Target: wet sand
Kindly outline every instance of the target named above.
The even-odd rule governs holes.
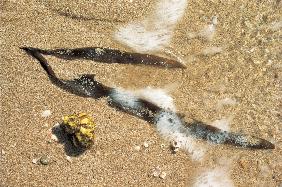
[[[247,150],[224,145],[214,145],[199,141],[199,145],[208,148],[208,152],[202,161],[192,161],[190,155],[182,151],[172,154],[169,148],[169,142],[160,137],[153,126],[140,119],[109,107],[105,99],[99,100],[81,98],[66,92],[52,85],[45,73],[35,60],[18,48],[22,46],[29,46],[41,48],[71,48],[91,46],[109,47],[124,50],[130,50],[113,39],[113,33],[117,27],[147,15],[153,9],[154,3],[149,1],[98,1],[94,2],[85,0],[57,2],[52,0],[47,3],[39,1],[0,1],[0,22],[1,66],[0,75],[1,89],[0,186],[181,186],[192,186],[202,171],[220,165],[224,162],[230,161],[231,178],[236,186],[278,186],[282,184],[281,85],[281,30],[274,31],[266,27],[277,21],[281,21],[281,1],[262,2],[254,1],[228,1],[224,3],[216,1],[190,1],[184,17],[178,24],[171,46],[183,55],[189,56],[197,53],[209,46],[222,46],[226,48],[221,53],[213,56],[200,56],[194,61],[187,64],[187,69],[162,69],[145,66],[103,64],[82,60],[67,61],[51,57],[47,57],[59,77],[70,78],[77,77],[81,74],[94,73],[99,81],[109,86],[118,86],[131,89],[147,87],[164,87],[171,84],[179,85],[172,93],[177,109],[188,117],[210,123],[220,118],[232,116],[231,131],[255,135],[274,142],[276,148],[272,150]],[[86,112],[94,115],[97,125],[97,139],[94,147],[78,157],[72,157],[72,163],[66,159],[67,151],[62,143],[50,142],[50,130],[63,116],[75,112]],[[218,16],[218,24],[215,38],[210,42],[195,39],[190,41],[187,37],[187,32],[193,32],[201,29],[214,14]],[[158,166],[167,173],[165,180],[151,176],[152,170]],[[227,98],[234,98],[238,104],[217,108],[218,101]],[[33,159],[39,158],[47,154],[51,161],[47,166],[32,163]],[[52,114],[48,117],[42,117],[40,113],[50,109]],[[143,146],[143,142],[149,142],[148,149]],[[138,151],[133,148],[138,145],[142,148]]]

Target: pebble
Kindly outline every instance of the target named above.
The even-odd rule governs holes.
[[[148,142],[144,142],[143,144],[145,148],[148,148],[149,146]]]
[[[137,151],[140,151],[141,147],[140,146],[136,146],[133,148]]]
[[[180,148],[180,143],[176,141],[173,141],[171,144],[172,148],[174,153],[178,152]]]
[[[42,165],[48,165],[50,162],[50,158],[49,160],[48,156],[44,155],[39,159],[41,160],[39,160]]]
[[[51,111],[50,110],[46,110],[42,112],[41,116],[43,117],[47,117],[51,115]]]
[[[157,177],[159,177],[161,173],[161,170],[158,165],[153,171],[152,174],[152,176]]]
[[[71,163],[72,163],[72,158],[70,156],[66,156],[66,160]]]
[[[254,48],[250,49],[250,52],[253,53],[256,49],[257,48]]]
[[[158,177],[162,179],[166,179],[165,178],[167,175],[167,173],[163,171],[162,172],[159,166],[158,166],[155,168],[154,169],[152,173],[153,178],[154,177]]]
[[[35,164],[37,164],[38,160],[39,159],[32,159],[32,163]]]
[[[164,179],[166,176],[167,175],[166,172],[160,172],[162,173],[158,176],[162,179]]]
[[[48,128],[48,124],[46,123],[41,127],[46,128]]]
[[[53,128],[58,128],[60,126],[60,122],[59,124],[58,122],[54,124]]]
[[[270,66],[271,65],[273,64],[273,61],[270,59],[268,60],[266,65]]]
[[[102,154],[101,153],[100,151],[96,151],[96,155],[98,156]]]
[[[263,62],[259,60],[253,60],[253,63],[256,64],[261,64]]]
[[[55,134],[51,134],[51,140],[57,142],[58,142],[58,138]]]

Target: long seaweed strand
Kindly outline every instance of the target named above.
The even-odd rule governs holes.
[[[40,64],[46,72],[51,82],[62,89],[74,94],[84,97],[91,97],[97,99],[108,96],[110,105],[141,118],[156,125],[156,120],[164,113],[170,113],[180,119],[181,126],[177,129],[188,136],[191,136],[198,139],[202,139],[217,144],[227,144],[245,148],[260,149],[273,149],[276,147],[272,143],[264,139],[253,136],[224,131],[218,128],[206,124],[200,121],[195,121],[191,123],[185,122],[180,115],[171,111],[168,111],[148,101],[137,97],[134,98],[134,102],[138,105],[125,105],[113,97],[113,93],[118,91],[114,88],[108,87],[97,81],[95,79],[93,74],[82,75],[80,78],[72,80],[65,80],[58,78],[49,64],[42,54],[55,56],[68,59],[82,58],[98,60],[107,63],[111,63],[115,62],[119,63],[132,63],[137,59],[144,62],[143,57],[148,57],[143,55],[136,55],[132,58],[128,58],[133,55],[130,53],[126,53],[125,62],[121,59],[122,54],[115,50],[113,52],[119,54],[112,57],[106,52],[112,53],[113,51],[104,49],[103,55],[99,57],[96,52],[97,48],[85,48],[66,50],[68,49],[48,50],[43,50],[35,48],[23,47],[22,49],[38,60]],[[162,57],[148,56],[152,59],[157,59]],[[152,64],[150,60],[147,59],[145,64]],[[172,124],[174,119],[169,119]]]

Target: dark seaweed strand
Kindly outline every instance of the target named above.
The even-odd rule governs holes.
[[[227,144],[234,145],[240,147],[258,149],[274,149],[275,147],[273,144],[266,140],[252,136],[235,133],[224,131],[215,127],[202,123],[204,122],[196,121],[190,124],[184,121],[181,123],[185,124],[185,130],[187,131],[187,135],[190,135],[196,138],[206,140],[213,143],[220,144]],[[69,80],[61,80],[57,77],[45,58],[34,48],[21,48],[24,50],[35,58],[39,61],[41,65],[47,73],[51,81],[57,86],[77,95],[85,97],[92,97],[96,98],[108,96],[114,89],[107,87],[100,83],[94,80],[93,75],[82,75],[79,79]],[[139,98],[137,102],[141,106],[137,108],[125,108],[119,103],[117,103],[112,100],[109,101],[109,104],[124,111],[137,116],[153,124],[155,118],[160,112],[164,112],[164,110],[158,106],[146,100]],[[177,116],[181,115],[176,114]]]
[[[264,139],[253,136],[236,133],[224,131],[218,128],[203,123],[199,121],[195,121],[195,122],[189,124],[185,122],[188,133],[197,138],[207,140],[210,142],[217,144],[227,144],[245,148],[262,149],[273,149],[276,147],[272,143]]]
[[[56,77],[55,73],[45,58],[34,48],[24,47],[19,48],[22,49],[39,61],[41,65],[48,75],[49,79],[55,84],[61,84],[64,82],[62,81]]]
[[[105,86],[94,79],[95,75],[91,74],[82,75],[80,78],[72,80],[63,80],[58,78],[51,67],[47,61],[40,53],[36,48],[22,47],[21,49],[25,50],[25,51],[39,61],[41,65],[48,75],[48,76],[52,83],[64,90],[79,96],[84,97],[92,97],[98,99],[98,98],[107,96],[110,91],[110,88]]]
[[[257,137],[241,134],[224,131],[220,129],[213,126],[208,125],[200,121],[196,121],[192,123],[188,123],[184,121],[180,114],[176,114],[179,118],[184,126],[184,130],[188,136],[193,136],[194,138],[201,139],[217,144],[227,144],[239,147],[257,149],[273,149],[276,147],[272,143],[266,140]],[[110,104],[126,112],[142,118],[143,119],[151,123],[154,123],[157,116],[162,112],[173,112],[164,110],[158,106],[146,100],[142,99],[137,99],[137,102],[140,107],[136,108],[132,108],[124,107],[121,103],[117,103],[110,99]]]
[[[153,55],[148,54],[134,53],[127,52],[113,49],[96,47],[89,47],[85,48],[67,49],[44,50],[36,48],[31,48],[37,51],[42,54],[56,56],[56,57],[70,60],[75,59],[86,59],[106,63],[110,63],[131,64],[140,64],[157,66],[171,68],[186,68],[184,65],[177,61],[170,59]]]

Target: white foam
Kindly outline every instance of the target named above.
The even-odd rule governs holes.
[[[151,19],[154,19],[155,23],[155,24],[159,24],[160,27],[163,27],[163,25],[167,26],[171,26],[174,27],[177,21],[182,17],[185,12],[185,11],[187,4],[187,0],[160,0],[157,4],[155,11],[153,14]]]
[[[113,89],[109,96],[112,100],[114,102],[121,105],[124,108],[138,109],[139,107],[138,99],[135,94],[131,91],[120,88],[115,88],[117,89]]]
[[[147,87],[146,88],[137,90],[126,90],[121,88],[117,88],[110,94],[110,98],[115,102],[122,105],[125,108],[137,109],[139,106],[138,100],[139,98],[144,99],[166,110],[175,111],[176,111],[176,108],[173,102],[173,98],[167,94],[168,91],[164,89]]]
[[[193,186],[194,187],[232,187],[234,186],[233,182],[230,177],[230,174],[228,168],[224,167],[216,167],[216,168],[208,170],[200,175],[196,180],[196,181]]]
[[[212,40],[215,34],[217,22],[217,17],[215,16],[213,16],[211,20],[211,23],[205,27],[199,32],[199,36],[205,39],[210,41],[211,40]]]
[[[223,106],[227,105],[231,105],[232,106],[237,104],[239,103],[235,100],[237,99],[231,98],[226,98],[219,100],[216,107],[217,109],[221,109]]]
[[[230,129],[230,122],[231,122],[233,118],[231,117],[227,117],[229,118],[223,118],[219,120],[216,120],[211,123],[211,125],[220,129],[224,131],[229,131]]]
[[[173,102],[173,98],[172,97],[168,95],[167,90],[158,88],[157,89],[149,87],[146,87],[146,88],[134,91],[135,94],[140,98],[145,99],[151,102],[164,109],[169,110],[175,112],[176,110],[176,108]]]
[[[194,38],[199,37],[204,39],[210,41],[212,40],[215,34],[216,28],[217,23],[218,23],[216,15],[215,17],[214,15],[211,19],[211,23],[207,25],[201,30],[199,32],[191,33],[187,33],[189,39],[190,38]]]
[[[182,149],[190,153],[193,160],[201,160],[204,156],[206,149],[203,147],[199,146],[193,138],[188,136],[186,132],[185,128],[182,123],[183,123],[176,114],[168,112],[161,112],[157,118],[156,119],[156,126],[159,133],[165,138],[171,141],[175,141],[180,147]]]
[[[222,52],[223,51],[223,47],[211,46],[213,47],[208,47],[204,49],[201,53],[202,55],[209,56],[217,54]]]
[[[132,22],[124,26],[119,28],[114,34],[114,38],[118,41],[128,46],[134,50],[138,52],[146,52],[159,51],[168,46],[172,37],[174,28],[177,22],[183,15],[187,6],[187,0],[159,0],[154,11],[147,17],[145,19],[138,22]]]

